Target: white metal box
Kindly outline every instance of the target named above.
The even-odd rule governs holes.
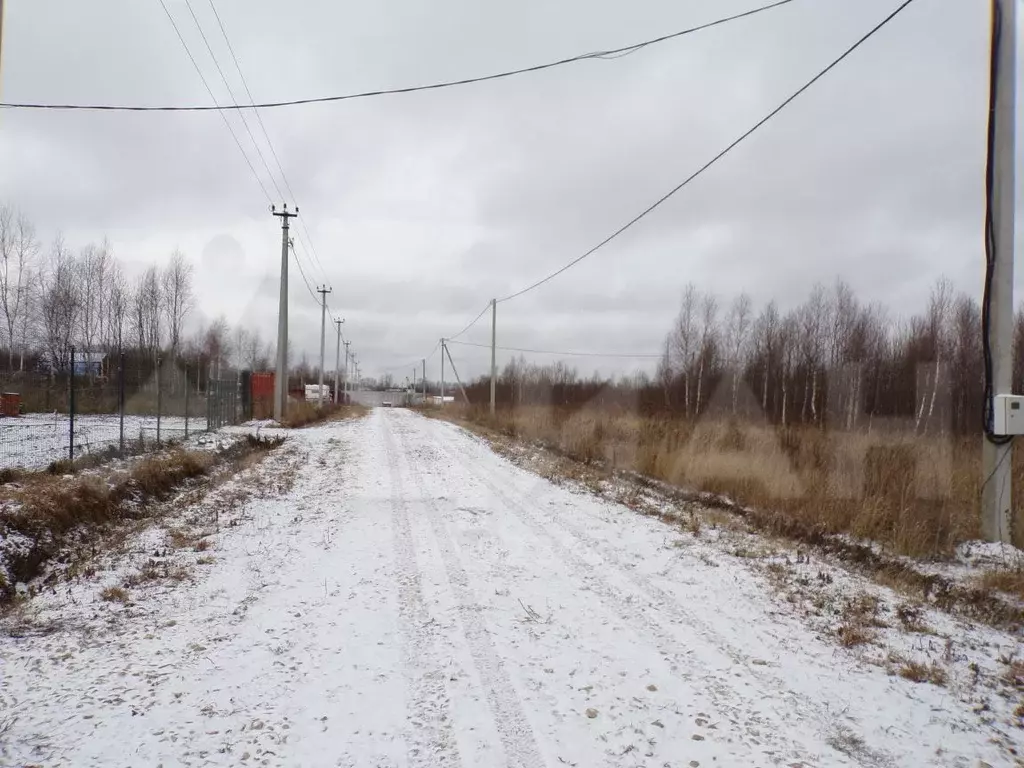
[[[997,435],[1019,435],[1024,434],[1024,396],[1016,395],[996,395],[993,399],[993,432]]]

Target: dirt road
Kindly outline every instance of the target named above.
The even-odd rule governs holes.
[[[460,428],[400,410],[378,409],[362,420],[301,430],[259,469],[269,477],[296,473],[287,494],[252,500],[220,523],[204,566],[196,566],[190,580],[134,590],[124,606],[99,599],[102,583],[84,582],[39,601],[55,627],[48,633],[1,640],[0,652],[0,765],[171,765],[436,766],[843,766],[999,764],[1001,758],[968,710],[940,688],[920,686],[859,663],[779,608],[777,596],[739,559],[715,555],[687,540],[689,534],[582,493],[573,493],[515,467]],[[140,537],[137,556],[159,547],[159,530]]]

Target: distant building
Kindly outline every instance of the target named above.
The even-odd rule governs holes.
[[[74,374],[77,376],[100,376],[102,373],[102,367],[107,354],[100,352],[76,352],[74,362]]]

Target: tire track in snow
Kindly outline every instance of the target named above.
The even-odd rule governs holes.
[[[697,613],[688,609],[673,595],[623,561],[620,553],[614,548],[590,535],[584,528],[563,516],[552,516],[545,519],[615,568],[646,600],[670,616],[672,622],[690,627],[714,649],[722,653],[733,663],[741,667],[764,688],[785,696],[790,711],[794,711],[804,720],[815,724],[820,738],[824,741],[835,731],[835,719],[826,713],[844,711],[846,701],[839,699],[829,702],[824,714],[820,706],[788,688],[785,680],[765,666],[750,667],[749,655],[745,654]],[[868,754],[847,755],[863,766],[890,766],[899,763],[894,756],[886,753],[872,752]],[[473,467],[475,463],[470,450],[461,444],[455,448],[464,458],[463,466]],[[494,477],[477,469],[471,470],[486,483],[495,481]],[[539,527],[546,523],[524,508],[519,507],[525,514],[533,516]],[[515,488],[506,488],[506,493],[515,493]],[[780,712],[780,716],[789,718],[788,714]]]
[[[784,753],[787,761],[817,763],[819,755],[808,755],[800,745],[785,737],[780,726],[792,718],[780,712],[776,720],[766,718],[759,711],[765,704],[765,699],[752,697],[735,686],[723,684],[724,674],[695,674],[689,670],[695,669],[692,649],[674,650],[680,646],[679,639],[659,621],[652,617],[664,606],[641,591],[642,600],[624,594],[598,573],[596,567],[550,532],[542,521],[499,485],[484,471],[476,467],[477,457],[457,442],[443,443],[435,441],[436,445],[461,468],[473,476],[502,502],[504,506],[540,538],[581,584],[585,584],[613,614],[628,626],[642,630],[650,639],[651,645],[668,663],[669,668],[678,678],[691,685],[702,685],[714,707],[736,727],[743,729],[742,737],[750,737],[768,753]],[[722,653],[722,649],[705,638],[712,653]],[[836,753],[832,757],[841,761],[848,756]],[[623,571],[615,561],[615,571]],[[687,618],[678,622],[689,626]]]
[[[534,732],[503,662],[497,653],[489,631],[479,612],[475,608],[478,604],[466,571],[454,547],[434,498],[427,492],[421,470],[410,465],[403,449],[402,456],[422,498],[456,601],[468,647],[485,692],[494,722],[504,749],[507,763],[510,768],[539,768],[545,764],[537,744]]]
[[[437,661],[436,648],[440,639],[436,624],[430,616],[424,601],[421,580],[394,442],[386,423],[382,420],[381,432],[390,475],[395,577],[398,586],[399,620],[401,629],[403,666],[409,692],[407,740],[409,765],[427,768],[439,766],[462,766],[452,724],[447,688],[442,667]]]

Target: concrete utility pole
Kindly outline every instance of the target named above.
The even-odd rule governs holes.
[[[425,357],[422,361],[422,403],[425,407],[427,400],[427,390],[426,367],[426,361]]]
[[[1012,390],[1013,288],[1014,244],[1014,197],[1016,66],[1016,0],[992,0],[993,20],[992,47],[995,58],[992,70],[994,77],[991,115],[993,138],[989,162],[993,169],[991,211],[995,258],[989,296],[989,313],[988,342],[991,353],[992,395],[1010,394]],[[982,535],[988,541],[1011,543],[1011,490],[1012,445],[1008,438],[994,443],[987,434],[983,441],[982,470]],[[992,403],[987,403],[985,408],[992,409]]]
[[[3,0],[0,0],[0,91],[3,91]]]
[[[274,419],[280,423],[287,416],[288,383],[287,349],[288,329],[288,281],[289,219],[298,216],[299,210],[296,206],[294,213],[289,212],[286,203],[279,213],[272,204],[271,211],[273,215],[282,219],[282,244],[277,354],[275,380]]]
[[[325,361],[325,330],[326,308],[326,295],[333,291],[325,286],[322,288],[317,288],[317,293],[321,294],[322,314],[320,349],[320,361],[318,383],[318,408],[323,408],[323,402],[324,373]]]
[[[446,345],[445,340],[443,337],[440,341],[442,354],[441,357],[441,364],[440,399],[441,406],[443,409],[444,403],[445,381],[445,355]]]
[[[496,300],[492,298],[492,333],[491,356],[490,402],[490,414],[494,417],[496,410]]]
[[[334,380],[334,404],[338,406],[340,399],[339,385],[340,365],[341,330],[341,326],[344,322],[344,319],[336,320],[337,329],[336,362]]]
[[[345,396],[343,403],[347,404],[348,400],[349,382],[349,346],[351,342],[346,340],[344,343],[345,349],[345,365],[344,370],[343,391]]]

